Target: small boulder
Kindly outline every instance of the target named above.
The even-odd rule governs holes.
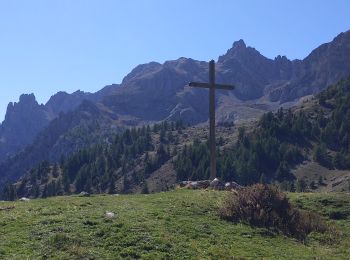
[[[0,207],[0,211],[7,211],[15,208],[15,206],[9,206],[5,207]]]
[[[238,190],[243,188],[244,187],[235,182],[231,182],[231,184],[233,188],[234,189]]]
[[[242,186],[235,182],[226,182],[225,185],[225,190],[238,190],[242,188]]]
[[[208,180],[201,180],[203,181],[198,181],[198,187],[201,189],[205,189],[209,187],[210,185],[210,181]]]
[[[87,192],[83,191],[79,194],[79,196],[84,197],[88,197],[91,195]]]
[[[186,188],[193,189],[198,189],[198,182],[196,181],[190,181],[186,186]]]
[[[26,202],[30,201],[30,199],[25,197],[23,197],[19,199],[19,201],[23,201]]]
[[[231,182],[226,182],[225,185],[225,190],[229,190],[233,188],[232,187]]]
[[[221,183],[219,179],[218,178],[214,178],[210,183],[210,187],[215,188],[215,189],[219,188],[219,187]]]
[[[179,186],[182,188],[187,186],[187,185],[191,183],[191,181],[183,181],[179,183]]]
[[[106,210],[105,217],[110,219],[112,218],[115,218],[115,213],[107,211]]]

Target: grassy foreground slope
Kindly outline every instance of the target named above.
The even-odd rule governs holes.
[[[291,200],[299,206],[317,211],[332,223],[340,231],[337,237],[331,244],[325,235],[311,234],[304,243],[260,228],[253,228],[243,224],[233,224],[219,218],[216,211],[221,201],[225,196],[225,192],[209,191],[176,190],[168,192],[148,195],[102,195],[90,197],[57,197],[32,200],[28,202],[0,202],[0,259],[50,258],[65,259],[115,259],[122,258],[167,259],[171,258],[188,259],[225,259],[235,257],[249,258],[298,259],[319,257],[326,259],[334,258],[345,259],[350,255],[350,195],[337,193],[328,194],[324,193],[290,194]],[[115,212],[116,217],[111,219],[105,217],[105,211]],[[342,219],[330,221],[329,216]],[[332,213],[340,211],[341,215]]]

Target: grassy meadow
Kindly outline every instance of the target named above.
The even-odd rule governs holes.
[[[332,231],[324,234],[311,233],[305,241],[300,241],[264,228],[256,228],[240,223],[236,224],[220,219],[217,210],[227,193],[209,190],[189,190],[177,189],[172,191],[146,195],[99,195],[88,197],[70,196],[31,200],[27,202],[0,202],[0,259],[153,259],[272,259],[347,259],[350,255],[350,195],[345,193],[288,193],[290,200],[301,208],[313,210],[321,214],[331,226]],[[115,213],[115,218],[108,218],[104,215],[107,211]]]

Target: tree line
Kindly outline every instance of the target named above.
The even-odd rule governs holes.
[[[310,109],[286,110],[281,108],[275,113],[270,112],[263,115],[258,122],[257,127],[250,131],[243,127],[238,127],[238,139],[232,147],[218,150],[217,173],[218,177],[225,181],[235,181],[243,185],[248,185],[259,182],[263,183],[280,182],[283,189],[300,191],[305,190],[307,184],[300,180],[295,181],[291,169],[303,161],[312,159],[329,168],[350,169],[350,77],[330,87],[316,96],[315,100],[319,103]],[[179,152],[172,148],[179,144],[179,136],[185,126],[180,122],[165,122],[138,128],[127,129],[124,133],[116,135],[111,143],[95,145],[87,149],[81,150],[66,158],[62,157],[60,162],[53,164],[43,162],[34,167],[16,185],[8,184],[4,189],[2,197],[6,199],[13,199],[19,196],[44,197],[66,194],[77,193],[83,191],[98,193],[132,192],[135,186],[141,187],[144,192],[148,191],[145,180],[162,165],[171,158],[175,169],[178,181],[209,179],[209,152],[208,143],[195,139],[192,144],[184,144]],[[219,139],[218,144],[223,142]]]
[[[145,126],[138,128],[127,129],[121,134],[116,135],[111,143],[95,145],[89,148],[80,150],[72,155],[66,158],[62,156],[58,163],[51,164],[45,161],[32,168],[19,182],[14,185],[9,183],[5,186],[2,196],[5,199],[12,200],[19,196],[34,197],[45,197],[75,193],[79,193],[83,191],[91,193],[130,193],[134,187],[140,186],[145,193],[148,189],[145,181],[149,176],[153,172],[170,159],[172,152],[169,145],[179,141],[175,136],[174,132],[181,131],[184,127],[181,121],[177,122],[165,122],[151,126]]]
[[[282,108],[276,113],[269,112],[263,115],[258,123],[258,127],[249,134],[243,126],[239,128],[238,140],[232,149],[224,151],[218,150],[217,176],[225,181],[235,181],[244,185],[260,182],[267,182],[278,181],[282,183],[288,183],[290,190],[305,190],[305,184],[301,181],[294,183],[294,177],[291,173],[291,168],[307,159],[312,159],[329,168],[350,169],[350,77],[320,93],[316,98],[319,104],[314,111],[301,110],[294,112],[290,109],[286,110]],[[201,143],[197,140],[191,145],[185,146],[174,163],[177,173],[178,180],[200,180],[209,178],[209,149],[207,143]],[[311,147],[313,156],[309,158]]]

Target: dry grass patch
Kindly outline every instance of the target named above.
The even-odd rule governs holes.
[[[223,204],[219,211],[221,217],[228,220],[236,222],[241,221],[253,226],[269,228],[283,233],[301,240],[305,239],[307,235],[313,232],[318,232],[323,233],[328,230],[327,225],[320,215],[310,211],[298,209],[291,204],[285,194],[283,193],[273,186],[261,184],[257,184],[252,186],[244,188],[238,192],[233,192],[225,199]]]

